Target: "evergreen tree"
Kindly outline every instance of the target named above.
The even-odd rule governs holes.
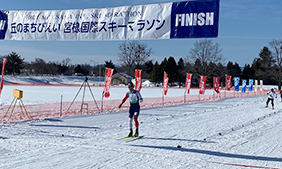
[[[114,64],[113,64],[112,60],[108,61],[105,61],[104,67],[114,69],[114,70],[113,74],[117,72],[117,71]],[[99,66],[99,68],[100,68],[100,67]]]
[[[77,65],[75,68],[74,72],[77,73],[83,73],[83,71],[81,67],[81,65]]]
[[[255,79],[255,71],[249,64],[245,64],[241,77],[241,79],[247,79],[245,80],[251,79]]]
[[[11,75],[20,74],[21,72],[21,71],[24,67],[24,58],[20,58],[22,57],[18,54],[14,52],[13,52],[3,57],[7,59],[5,69],[7,74],[13,74]]]
[[[259,58],[255,58],[252,64],[252,67],[255,71],[256,78],[257,78],[264,81],[264,84],[272,84],[273,82],[273,73],[272,75],[274,62],[272,55],[271,57],[271,51],[267,48],[269,47],[263,47],[259,54]]]
[[[169,57],[168,59],[165,68],[166,66],[165,70],[167,74],[168,74],[170,78],[169,77],[169,82],[172,83],[177,81],[178,72],[177,65],[173,57]]]
[[[211,62],[210,62],[207,68],[208,72],[207,73],[207,84],[210,84],[211,87],[213,84],[213,79],[214,77],[218,77],[219,75],[217,71],[216,72],[217,68],[217,65],[215,63]]]
[[[148,61],[144,64],[143,69],[144,72],[148,74],[150,74],[152,72],[154,65],[151,59],[150,61]]]
[[[236,61],[234,65],[233,63],[229,61],[226,67],[226,71],[227,75],[231,75],[233,77],[241,77],[241,69],[238,63]]]
[[[153,69],[150,75],[150,79],[152,82],[156,82],[157,83],[162,82],[163,78],[162,80],[163,72],[160,65],[159,66],[158,62],[155,62],[154,67],[153,65]]]
[[[185,83],[186,79],[185,76],[186,78],[186,72],[184,71],[185,67],[185,64],[183,59],[181,58],[180,58],[177,65],[178,70],[177,81],[183,83]]]

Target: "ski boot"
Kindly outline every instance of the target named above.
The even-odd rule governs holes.
[[[128,137],[132,137],[133,131],[134,130],[130,129],[130,134],[129,132]]]
[[[137,128],[135,133],[134,136],[137,137],[139,136],[138,128]]]

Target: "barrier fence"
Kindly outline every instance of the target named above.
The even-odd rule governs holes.
[[[0,122],[12,122],[29,120],[34,119],[55,118],[60,117],[71,116],[75,116],[83,114],[91,114],[104,112],[117,112],[121,110],[126,110],[129,108],[129,104],[128,100],[121,108],[117,108],[121,101],[121,99],[117,100],[103,100],[103,105],[101,100],[96,100],[97,105],[92,101],[76,101],[72,103],[68,102],[40,104],[27,105],[23,106],[19,104],[15,104],[15,106],[6,105],[0,106]],[[185,95],[177,97],[164,97],[164,101],[162,98],[163,97],[143,98],[143,103],[140,103],[141,108],[159,107],[166,106],[182,104],[189,104],[197,102],[216,101],[225,98],[230,98],[234,97],[238,98],[243,97],[250,97],[257,96],[266,95],[268,90],[264,90],[262,91],[256,91],[244,93],[240,92],[228,91],[229,92],[222,91],[219,94],[215,93],[212,95]],[[23,111],[25,107],[27,114],[26,116]],[[72,104],[70,109],[67,108]],[[101,105],[104,107],[101,109]],[[98,104],[99,110],[97,107]]]

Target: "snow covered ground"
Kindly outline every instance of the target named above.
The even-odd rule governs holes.
[[[2,124],[1,129],[0,150],[0,168],[61,168],[135,168],[217,168],[282,168],[282,146],[281,142],[282,116],[281,112],[282,105],[277,98],[275,102],[276,108],[273,110],[269,108],[264,108],[265,103],[264,96],[246,98],[231,98],[213,102],[206,102],[167,107],[142,109],[139,117],[140,125],[140,135],[146,135],[143,138],[129,142],[118,140],[128,134],[128,114],[126,110],[115,113],[106,113],[91,115],[84,115],[73,117],[57,118]]]
[[[266,96],[257,96],[244,98],[227,98],[212,102],[193,103],[154,108],[142,108],[139,116],[140,128],[140,135],[146,135],[142,138],[128,142],[118,139],[127,135],[129,131],[128,126],[128,110],[124,109],[117,112],[112,112],[96,114],[89,114],[72,117],[50,118],[9,123],[1,124],[0,145],[0,168],[8,169],[13,168],[24,169],[53,168],[57,169],[66,168],[80,169],[85,168],[139,168],[143,169],[152,168],[216,168],[282,168],[282,143],[281,139],[282,119],[282,104],[279,97],[275,101],[275,109],[265,108]],[[64,100],[72,100],[79,87],[31,86],[5,86],[1,97],[3,104],[11,102],[12,94],[11,90],[15,87],[21,88],[24,92],[24,103],[40,102],[32,99],[41,96],[40,100],[47,103],[60,101],[60,95],[64,95]],[[121,99],[127,90],[126,88],[111,88],[111,99]],[[141,90],[143,97],[161,97],[161,89],[151,89],[147,92],[145,88]],[[183,89],[168,90],[168,94],[175,96],[183,95]],[[46,91],[54,91],[49,95],[45,95]],[[6,95],[11,95],[11,98],[6,98]]]

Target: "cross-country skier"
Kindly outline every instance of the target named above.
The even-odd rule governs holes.
[[[282,90],[280,90],[280,95],[281,101],[282,103]]]
[[[268,93],[267,91],[268,99],[266,102],[266,106],[265,106],[267,109],[268,105],[268,104],[271,100],[272,108],[273,110],[274,108],[274,97],[276,97],[277,99],[277,95],[273,88],[271,88],[271,89]]]
[[[132,137],[133,136],[133,132],[132,127],[133,127],[132,122],[134,118],[135,126],[136,130],[134,135],[136,138],[139,134],[138,129],[139,125],[138,118],[140,110],[139,100],[141,102],[143,102],[143,99],[140,93],[136,90],[134,90],[134,86],[132,82],[131,81],[128,85],[129,92],[127,92],[125,96],[122,100],[122,101],[119,106],[119,109],[125,101],[126,101],[128,97],[130,101],[129,116],[129,120],[130,134],[129,132],[128,137]]]

